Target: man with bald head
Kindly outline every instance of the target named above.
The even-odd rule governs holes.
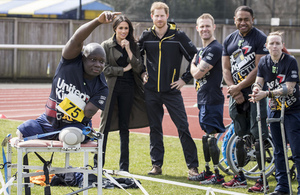
[[[91,119],[96,112],[100,109],[103,110],[105,105],[106,97],[108,93],[108,90],[105,79],[102,73],[105,63],[106,55],[104,50],[100,44],[96,43],[90,43],[83,48],[83,41],[100,25],[110,23],[120,12],[103,12],[100,16],[91,21],[84,24],[78,28],[63,49],[61,59],[57,68],[53,79],[51,92],[45,108],[46,108],[45,113],[43,114],[35,120],[29,120],[20,125],[17,132],[20,139],[33,135],[47,133],[49,132],[58,131],[66,127],[77,127],[81,129],[91,124]],[[57,139],[57,134],[53,136],[47,136],[46,139]]]

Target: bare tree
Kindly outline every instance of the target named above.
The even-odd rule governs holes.
[[[222,23],[227,19],[232,19],[234,15],[234,11],[238,6],[246,4],[251,7],[254,11],[254,15],[258,24],[269,24],[272,17],[280,18],[282,24],[289,24],[290,26],[292,21],[292,25],[299,24],[295,22],[298,21],[299,16],[298,15],[299,0],[287,0],[283,1],[273,0],[159,0],[167,3],[170,8],[170,20],[182,22],[195,22],[196,18],[203,13],[209,13],[213,15],[217,21],[221,21]],[[101,0],[107,3],[113,5],[117,11],[121,11],[128,16],[131,20],[140,21],[150,21],[150,10],[151,4],[156,0],[138,0],[140,1],[132,0]]]

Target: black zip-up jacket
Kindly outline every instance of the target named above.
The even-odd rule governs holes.
[[[169,28],[161,40],[156,34],[155,31],[155,26],[144,31],[143,32],[139,40],[139,44],[141,51],[141,55],[144,59],[145,54],[146,56],[146,67],[149,77],[148,81],[145,85],[145,88],[155,91],[160,92],[166,92],[171,90],[170,84],[175,81],[179,80],[180,69],[183,55],[189,63],[191,62],[194,56],[197,52],[197,49],[192,42],[187,36],[184,32],[177,29],[175,23],[168,22],[168,26]],[[190,73],[190,64],[187,68],[185,73],[181,77],[186,84],[192,79],[192,75]]]

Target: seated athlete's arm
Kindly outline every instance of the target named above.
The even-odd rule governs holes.
[[[78,28],[70,39],[67,43],[62,52],[62,56],[66,59],[72,59],[78,56],[80,53],[82,49],[84,40],[93,32],[95,28],[99,26],[101,24],[106,24],[111,22],[117,15],[121,14],[121,12],[102,12],[100,16],[84,24]]]
[[[85,117],[90,118],[90,119],[96,114],[99,109],[99,108],[92,103],[90,102],[88,102],[85,107],[84,109],[84,113]]]

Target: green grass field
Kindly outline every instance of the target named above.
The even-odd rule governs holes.
[[[170,137],[164,136],[165,152],[164,163],[163,168],[163,174],[154,178],[158,178],[173,181],[191,184],[198,185],[200,183],[187,180],[188,170],[186,166],[181,146],[178,137]],[[149,136],[144,134],[130,133],[130,165],[129,170],[131,174],[147,176],[147,172],[151,170],[151,162],[149,154]],[[184,194],[189,195],[202,194],[206,194],[206,191],[197,189],[145,180],[140,180],[143,186],[150,195],[158,195],[162,194],[175,195],[180,195]],[[109,134],[107,149],[106,162],[104,169],[113,170],[118,170],[119,166],[120,144],[118,132],[113,132]],[[10,133],[14,136],[17,126],[23,122],[0,119],[1,134],[0,139],[1,142],[6,135]],[[198,150],[199,164],[199,171],[205,170],[204,169],[205,162],[203,157],[201,140],[195,140]],[[57,195],[71,193],[71,189],[67,187],[51,187],[51,193]],[[115,189],[103,189],[103,194],[114,195],[128,194],[124,191],[115,187]],[[59,153],[54,153],[53,166],[62,166],[64,162],[60,159],[64,159],[63,155]],[[42,165],[41,161],[33,154],[29,154],[29,164],[34,165]],[[82,166],[81,157],[78,163],[78,153],[74,156],[71,155],[71,160],[70,164],[73,166]],[[40,186],[36,185],[31,190],[33,194],[43,194],[44,189]],[[271,176],[268,179],[270,188],[270,192],[272,192],[276,185],[275,177]],[[143,194],[140,189],[129,189],[128,192],[134,195]],[[247,189],[231,189],[231,191],[248,194]],[[295,195],[298,185],[296,181],[293,181],[293,191]],[[51,153],[40,154],[46,159],[50,159]],[[228,190],[220,186],[214,185],[212,186],[205,186],[224,190]],[[97,194],[96,189],[90,189],[88,194]],[[232,179],[232,176],[225,175],[225,180],[226,182]],[[254,185],[255,181],[248,180],[248,187]],[[13,163],[16,163],[16,152],[14,149],[13,158]],[[16,194],[16,187],[12,187],[12,194]],[[93,165],[92,160],[92,155],[90,155],[90,164]],[[80,188],[72,187],[73,190],[77,190]],[[2,157],[0,163],[3,164]],[[3,175],[5,171],[1,170]],[[12,174],[16,173],[14,169]],[[222,193],[214,193],[218,195]]]

